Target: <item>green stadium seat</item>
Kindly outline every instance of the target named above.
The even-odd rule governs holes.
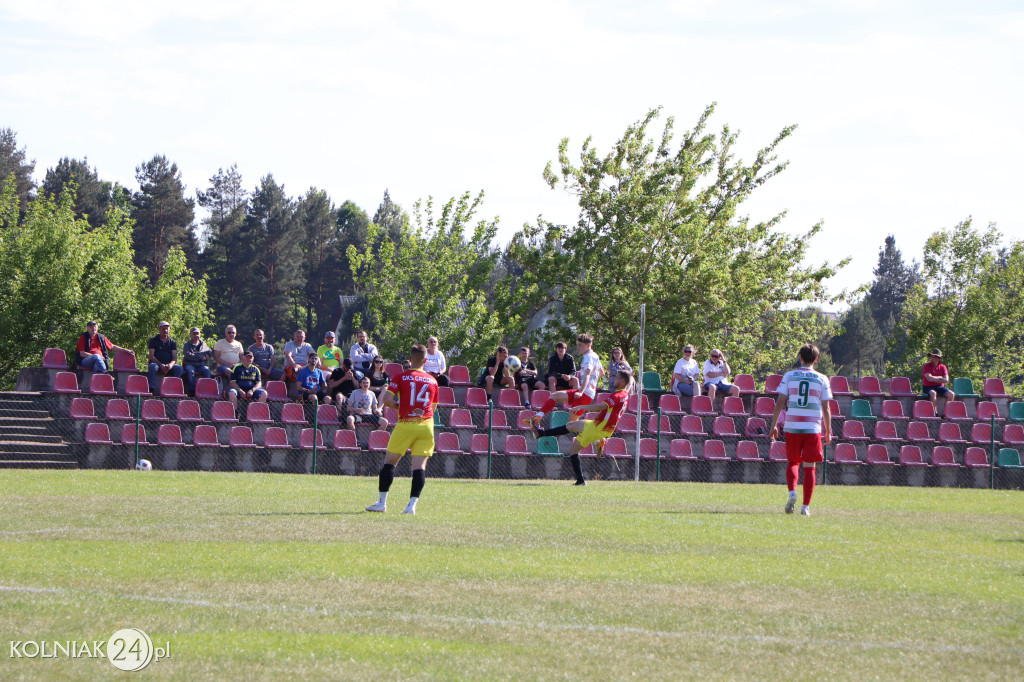
[[[853,399],[851,403],[849,418],[853,419],[868,420],[873,420],[877,418],[872,414],[870,401],[861,399]]]
[[[1018,450],[1011,448],[1004,448],[999,450],[998,455],[998,466],[1001,468],[1024,469],[1021,463],[1020,455]]]
[[[658,395],[669,392],[663,388],[663,387],[659,372],[649,371],[645,371],[642,378],[643,392],[652,395]]]
[[[552,436],[546,436],[540,438],[537,443],[537,454],[541,456],[562,456],[558,446],[557,438]]]
[[[954,378],[952,389],[958,399],[967,398],[980,398],[980,396],[974,392],[973,383],[970,378]]]
[[[1024,402],[1014,402],[1009,405],[1009,418],[1014,421],[1024,421]]]
[[[560,426],[564,426],[568,423],[570,414],[566,411],[554,411],[550,413],[550,424],[549,428],[556,428]]]

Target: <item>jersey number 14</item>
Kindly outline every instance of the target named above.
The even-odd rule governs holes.
[[[410,407],[415,407],[417,404],[422,406],[425,409],[430,406],[430,387],[426,384],[421,384],[417,385],[414,385],[412,390],[408,393]]]

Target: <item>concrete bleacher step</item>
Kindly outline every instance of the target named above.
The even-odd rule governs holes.
[[[79,464],[77,460],[73,459],[62,460],[42,459],[37,460],[23,459],[2,459],[0,462],[0,469],[11,468],[23,469],[32,468],[59,469],[75,469],[79,468]]]
[[[0,468],[79,468],[78,458],[59,432],[57,423],[46,409],[39,403],[40,393],[22,392],[0,392]]]

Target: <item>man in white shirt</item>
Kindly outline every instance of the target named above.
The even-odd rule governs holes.
[[[234,325],[228,325],[225,329],[225,338],[218,340],[213,350],[213,357],[216,365],[215,370],[215,376],[222,377],[226,380],[230,381],[234,367],[240,364],[244,350],[242,345],[236,338],[237,333]]]
[[[673,380],[672,391],[681,397],[686,396],[701,396],[700,371],[700,366],[693,356],[695,348],[688,343],[683,350],[683,356],[675,365],[672,376]]]
[[[580,368],[578,373],[580,380],[581,391],[592,400],[596,397],[597,389],[599,380],[604,373],[604,369],[600,358],[592,349],[593,338],[588,334],[580,334],[577,338],[577,355],[580,359]]]
[[[315,350],[310,344],[305,342],[306,335],[304,330],[299,329],[294,334],[293,341],[287,342],[284,349],[284,368],[286,378],[293,381],[297,380],[297,373],[306,367],[307,358],[310,353],[315,354]]]
[[[709,398],[714,401],[717,392],[722,392],[724,396],[739,396],[740,392],[739,388],[727,382],[731,369],[720,349],[712,349],[709,360],[703,364],[704,388]]]
[[[376,346],[368,342],[368,336],[366,331],[360,330],[357,334],[357,342],[350,348],[350,358],[353,364],[353,368],[366,374],[372,369],[372,359],[380,354]]]

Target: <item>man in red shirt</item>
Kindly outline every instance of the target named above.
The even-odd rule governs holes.
[[[112,350],[117,351],[126,351],[134,356],[134,351],[115,345],[102,335],[98,333],[98,322],[90,320],[87,324],[87,331],[81,335],[77,343],[76,350],[78,357],[78,364],[85,369],[91,369],[96,373],[106,373],[108,369],[109,352]]]
[[[929,362],[924,365],[922,372],[922,397],[931,401],[938,415],[938,397],[943,397],[943,409],[948,401],[955,399],[955,394],[946,385],[950,381],[948,369],[942,362],[942,355],[940,349],[933,349],[929,357]]]
[[[408,449],[412,454],[412,480],[410,500],[403,513],[415,515],[415,508],[425,482],[425,465],[434,450],[433,415],[434,406],[438,400],[438,385],[433,376],[422,370],[428,350],[421,343],[412,347],[409,357],[411,368],[393,377],[383,397],[383,405],[399,410],[398,422],[388,440],[386,460],[379,474],[379,501],[365,509],[371,512],[385,512],[388,493],[393,480],[395,467]]]

